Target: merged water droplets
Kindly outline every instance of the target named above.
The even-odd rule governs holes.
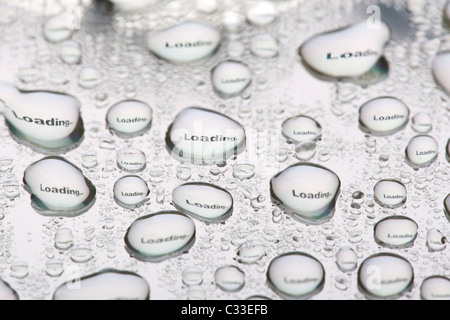
[[[214,222],[226,220],[231,216],[233,209],[233,199],[230,193],[224,189],[207,183],[186,183],[175,188],[172,193],[172,197],[175,207],[179,210],[200,220],[208,222]]]
[[[421,299],[426,300],[450,300],[450,279],[442,276],[433,276],[424,280],[421,286],[420,291]]]
[[[301,163],[292,166],[281,172],[271,179],[270,187],[272,199],[274,202],[289,212],[293,214],[293,217],[303,222],[313,224],[321,224],[331,219],[334,213],[334,208],[340,189],[341,182],[339,178],[335,173],[324,167],[318,165],[307,163]]]
[[[282,132],[285,137],[295,142],[299,143],[309,141],[316,141],[320,139],[322,134],[322,126],[318,122],[311,118],[303,115],[299,115],[288,119],[282,124]]]
[[[146,182],[141,178],[137,176],[124,176],[117,181],[114,186],[113,190],[114,194],[114,198],[119,205],[126,208],[135,208],[141,205],[146,201],[150,191]]]
[[[225,98],[229,98],[237,96],[241,94],[250,84],[252,80],[252,73],[250,69],[244,64],[237,61],[227,60],[217,65],[212,71],[212,81],[214,89],[218,95]]]
[[[374,236],[375,240],[379,245],[392,248],[402,248],[407,247],[412,245],[416,239],[418,234],[418,224],[410,218],[398,216],[393,216],[384,219],[380,221],[375,225],[374,232]]]
[[[212,164],[229,158],[238,154],[245,149],[246,139],[244,128],[236,121],[226,116],[211,110],[198,107],[190,107],[183,110],[176,116],[174,121],[170,126],[166,134],[166,144],[169,151],[173,157],[182,161],[189,161],[198,164]]]
[[[325,281],[325,271],[320,261],[311,256],[304,253],[296,252],[281,255],[272,260],[268,268],[267,275],[267,279],[270,286],[277,294],[286,299],[307,299],[317,294],[323,289]]]
[[[414,272],[413,268],[409,262],[399,255],[387,253],[382,253],[371,256],[362,263],[358,272],[358,286],[362,293],[369,299],[394,299],[399,297],[411,289],[414,279]]]
[[[374,199],[380,206],[393,209],[401,206],[406,203],[407,190],[405,186],[400,182],[395,180],[389,179],[379,181],[374,188]]]
[[[5,83],[0,83],[0,110],[4,116],[12,137],[40,152],[48,154],[64,152],[72,149],[80,144],[84,135],[84,127],[80,112],[81,103],[74,97],[66,94],[43,91],[21,91],[9,84]]]
[[[185,22],[161,31],[153,32],[148,35],[148,47],[151,52],[158,57],[175,64],[181,64],[199,61],[211,56],[215,52],[219,45],[221,40],[221,35],[219,31],[212,27],[207,25],[195,22]]]
[[[109,128],[116,134],[121,137],[128,138],[144,134],[151,127],[153,113],[152,108],[145,102],[134,100],[125,100],[127,101],[122,101],[112,106],[107,113],[106,120]]]
[[[63,284],[56,289],[53,296],[53,300],[149,300],[150,296],[150,287],[146,280],[140,276],[132,272],[122,271],[111,269],[107,269]]]
[[[163,211],[139,218],[130,226],[125,236],[125,242],[128,252],[134,257],[143,261],[158,262],[172,257],[188,250],[195,243],[195,225],[192,219],[181,213],[174,211]]]
[[[420,167],[426,167],[432,164],[438,157],[439,148],[438,143],[435,138],[425,135],[420,135],[411,139],[407,147],[405,152],[407,161],[410,165]]]
[[[214,276],[216,285],[224,291],[229,292],[235,292],[239,291],[244,287],[245,283],[245,274],[242,270],[237,267],[229,265],[231,266],[224,266],[217,269]]]
[[[63,158],[59,157],[47,157],[30,165],[25,171],[23,180],[25,189],[31,194],[32,207],[39,213],[46,216],[56,216],[75,217],[89,210],[95,202],[96,193],[96,189],[90,181],[83,174],[81,170],[74,165]]]

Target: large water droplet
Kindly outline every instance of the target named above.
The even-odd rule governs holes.
[[[246,14],[248,21],[253,24],[257,26],[263,26],[268,25],[274,22],[277,16],[277,12],[276,9],[275,4],[269,1],[260,1],[255,3],[248,6]]]
[[[359,117],[360,129],[365,132],[375,135],[390,135],[404,128],[408,122],[410,112],[408,107],[401,101],[392,97],[380,97],[372,100],[366,103],[360,108]]]
[[[303,115],[298,115],[300,116],[293,117],[285,121],[282,125],[282,131],[284,136],[289,139],[295,142],[317,141],[321,138],[322,132],[322,126],[318,122],[311,118]]]
[[[299,52],[305,63],[315,71],[327,76],[339,78],[356,77],[363,75],[370,71],[376,64],[382,56],[385,44],[390,40],[390,32],[389,28],[384,22],[380,22],[380,28],[368,29],[366,19],[348,27],[341,29],[317,35],[309,39],[300,47]]]
[[[340,190],[341,183],[339,178],[335,173],[324,167],[318,165],[307,163],[301,163],[289,167],[272,178],[270,184],[271,195],[274,202],[289,212],[293,213],[293,217],[305,223],[320,224],[325,222],[331,219],[334,213],[335,204]]]
[[[450,52],[442,52],[437,54],[432,64],[432,69],[434,77],[438,85],[439,85],[448,93],[450,93]]]
[[[430,229],[427,234],[426,243],[427,246],[431,252],[437,252],[445,250],[446,248],[447,239],[446,238],[439,230],[435,229]]]
[[[268,268],[267,275],[268,283],[275,292],[285,299],[307,299],[317,294],[323,289],[325,281],[325,271],[322,264],[315,258],[304,253],[296,252],[281,255],[272,260]]]
[[[67,14],[62,14],[60,15],[54,16],[48,19],[43,26],[43,30],[44,36],[46,40],[52,43],[56,43],[61,42],[70,38],[74,32],[74,28],[72,28],[72,23],[73,17]]]
[[[250,240],[252,241],[247,241],[240,245],[237,251],[237,259],[240,263],[251,264],[256,262],[262,258],[266,254],[267,246],[263,241],[259,240]]]
[[[402,248],[407,247],[412,245],[416,239],[418,234],[418,224],[414,221],[406,217],[397,216],[393,216],[384,219],[380,221],[375,225],[374,232],[374,236],[375,240],[379,245],[392,248]]]
[[[237,96],[243,92],[250,84],[252,80],[252,73],[250,69],[242,63],[237,61],[227,60],[217,65],[212,71],[212,80],[213,86],[215,90],[218,95],[224,98],[229,98]]]
[[[216,270],[215,275],[215,282],[218,287],[224,291],[229,292],[235,292],[239,291],[244,287],[245,283],[245,274],[242,270],[237,267],[229,265],[231,266],[223,266]]]
[[[80,144],[84,134],[84,126],[80,114],[80,103],[75,97],[65,94],[42,91],[21,91],[9,84],[4,83],[0,83],[0,106],[3,104],[2,110],[12,137],[40,152],[45,153],[58,153],[67,151],[74,148]]]
[[[148,131],[151,125],[153,112],[150,106],[145,102],[133,100],[127,100],[118,103],[112,106],[107,113],[106,120],[109,127],[112,130],[119,136],[127,138],[143,134]]]
[[[358,264],[358,260],[357,255],[353,249],[348,247],[344,247],[340,249],[336,255],[336,263],[340,270],[344,272],[350,272],[356,270]]]
[[[126,208],[135,208],[140,206],[145,203],[150,192],[147,183],[141,178],[137,176],[126,176],[121,178],[115,183],[114,188],[114,198],[118,204]]]
[[[25,185],[25,189],[31,194],[32,207],[39,213],[46,216],[56,216],[75,217],[89,210],[95,202],[96,193],[96,189],[90,181],[83,174],[81,170],[74,165],[63,158],[59,157],[48,157],[31,164],[25,171],[23,181]]]
[[[9,284],[0,279],[0,300],[4,301],[11,300],[19,300],[19,297],[17,293],[14,289],[11,288]]]
[[[124,271],[120,271],[112,269],[107,269],[63,284],[56,289],[53,296],[53,300],[148,300],[150,297],[150,288],[146,280],[140,276],[132,272]]]
[[[139,172],[145,169],[146,165],[146,157],[143,151],[139,149],[133,148],[124,148],[126,149],[121,149],[117,151],[116,157],[118,166],[121,170],[129,172]]]
[[[174,211],[163,211],[137,219],[129,228],[126,234],[125,239],[126,248],[133,257],[144,261],[157,262],[172,257],[188,250],[195,243],[195,225],[193,220],[181,213]]]
[[[187,160],[197,164],[211,164],[216,162],[225,160],[240,153],[245,148],[246,142],[246,138],[244,129],[239,123],[228,117],[214,111],[197,107],[191,107],[183,110],[178,114],[166,133],[166,143],[169,151],[174,158],[182,160]]]
[[[187,183],[175,188],[172,193],[172,197],[174,204],[177,209],[190,215],[195,218],[209,222],[214,222],[226,220],[231,216],[233,209],[233,199],[230,193],[224,189],[207,183]]]
[[[369,299],[394,299],[399,297],[402,295],[412,287],[414,279],[414,271],[410,263],[405,259],[398,255],[387,253],[381,253],[370,257],[365,260],[360,267],[358,274],[358,285],[361,292]]]
[[[405,186],[400,182],[395,180],[387,179],[386,180],[382,180],[377,183],[374,188],[374,199],[380,206],[393,209],[401,206],[406,203],[407,190]]]
[[[186,22],[158,32],[153,32],[148,35],[148,47],[151,52],[158,57],[175,64],[180,64],[193,62],[205,59],[213,54],[219,46],[221,39],[221,35],[219,31],[209,26],[195,22]]]
[[[409,164],[413,166],[421,167],[425,167],[431,165],[438,158],[438,154],[439,148],[438,143],[435,138],[425,135],[421,135],[415,137],[411,139],[405,151],[406,155],[406,159]]]
[[[424,280],[421,286],[421,299],[426,300],[450,300],[450,279],[442,276],[433,276]]]

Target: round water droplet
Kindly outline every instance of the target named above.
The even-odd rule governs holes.
[[[401,100],[391,97],[380,97],[382,98],[377,98],[365,103],[360,109],[359,116],[360,129],[365,132],[375,135],[389,135],[399,131],[406,126],[409,120],[409,116],[410,112],[408,107]]]
[[[414,271],[410,263],[405,259],[398,255],[387,253],[381,253],[367,258],[361,265],[358,274],[358,285],[361,292],[369,299],[394,299],[399,297],[411,289],[414,279]]]
[[[287,168],[271,179],[270,186],[272,200],[281,207],[293,214],[293,217],[305,223],[320,224],[325,222],[331,219],[334,213],[335,204],[340,190],[341,183],[339,178],[335,173],[324,167],[318,165],[307,163],[300,163]]]
[[[405,186],[400,182],[395,180],[387,179],[386,180],[382,180],[377,183],[374,188],[374,199],[380,206],[393,209],[401,206],[406,203],[407,190]]]
[[[306,141],[298,144],[295,149],[295,154],[296,158],[302,161],[308,161],[312,159],[316,153],[316,148],[317,146],[315,142],[310,141]]]
[[[96,167],[98,164],[97,156],[97,152],[95,151],[89,151],[82,154],[82,163],[83,167],[88,169]]]
[[[111,107],[108,112],[106,118],[107,123],[110,129],[119,136],[128,138],[131,137],[141,135],[148,131],[152,122],[153,112],[151,107],[145,102],[134,100],[127,100],[118,103]]]
[[[64,264],[62,260],[58,260],[57,259],[53,260],[50,260],[45,263],[45,273],[51,277],[57,277],[61,276],[64,271]]]
[[[2,189],[3,193],[7,198],[12,199],[13,199],[19,196],[20,194],[20,188],[21,190],[20,184],[15,181],[5,181],[3,184]]]
[[[224,189],[207,183],[189,183],[178,186],[172,191],[172,197],[175,207],[179,210],[200,220],[210,222],[222,221],[227,219],[231,216],[233,209],[233,199],[230,193]]]
[[[84,135],[84,126],[80,114],[80,108],[81,104],[75,97],[65,94],[42,91],[20,91],[12,85],[0,82],[0,99],[3,103],[3,114],[5,118],[12,137],[40,152],[45,153],[56,153],[68,151],[78,146],[81,142]]]
[[[249,22],[257,26],[263,26],[268,25],[274,22],[277,16],[276,6],[270,1],[261,1],[250,5],[247,9],[246,17]]]
[[[231,41],[228,43],[227,52],[228,56],[232,58],[239,58],[244,54],[245,50],[245,45],[240,41],[234,40],[236,41]]]
[[[93,249],[87,244],[78,244],[74,246],[73,246],[70,252],[70,256],[71,260],[77,263],[84,263],[92,259],[93,255]]]
[[[60,51],[60,57],[62,61],[69,65],[82,63],[81,62],[82,56],[82,50],[81,46],[78,42],[69,40],[62,43],[61,42]]]
[[[52,43],[56,43],[61,42],[70,38],[74,32],[74,28],[72,28],[72,23],[73,17],[70,17],[70,15],[63,14],[55,16],[48,19],[45,23],[43,29],[44,36],[46,40]]]
[[[450,78],[449,74],[450,68],[449,69],[450,61],[450,52],[442,52],[437,54],[432,63],[432,69],[434,77],[438,85],[439,85],[446,91],[444,92],[450,93]]]
[[[213,54],[219,46],[221,39],[221,35],[219,31],[209,26],[195,22],[185,22],[165,30],[149,33],[147,42],[149,50],[156,56],[175,64],[181,64],[193,62],[205,59]]]
[[[182,279],[183,283],[189,286],[199,285],[202,284],[203,280],[203,272],[199,269],[195,267],[191,267],[187,269],[185,269],[182,273]]]
[[[139,149],[133,148],[124,148],[126,149],[121,149],[117,151],[116,157],[118,166],[121,170],[129,172],[139,172],[145,169],[146,165],[146,157],[143,151]]]
[[[102,83],[102,77],[100,72],[96,69],[92,67],[84,67],[80,72],[78,76],[78,82],[79,86],[85,89],[92,89],[98,86]]]
[[[180,254],[188,250],[195,243],[195,225],[192,219],[181,213],[174,211],[165,211],[153,214],[137,219],[129,228],[126,234],[125,239],[126,248],[133,257],[144,261],[157,262]]]
[[[271,35],[267,34],[257,35],[253,36],[250,40],[250,49],[253,54],[258,57],[265,58],[272,58],[277,56],[279,52],[279,44],[278,40]]]
[[[212,164],[219,161],[223,161],[236,155],[245,149],[246,139],[244,128],[239,123],[228,117],[214,111],[197,107],[191,107],[185,109],[178,114],[166,133],[166,141],[167,147],[173,157],[182,161],[188,160],[196,164]]]
[[[430,251],[435,252],[437,252],[445,250],[446,248],[447,239],[446,238],[439,230],[435,229],[430,229],[427,234],[426,243],[426,244]]]
[[[424,280],[421,286],[421,300],[450,300],[450,279],[442,276],[433,276]]]
[[[213,13],[218,10],[219,5],[218,0],[197,0],[195,1],[196,7],[196,9],[201,12],[210,14]]]
[[[384,22],[380,21],[380,28],[375,28],[371,29],[367,28],[367,21],[364,20],[353,25],[337,30],[321,34],[314,36],[305,42],[299,49],[299,53],[306,64],[315,71],[327,76],[339,78],[354,78],[365,74],[373,68],[382,56],[385,44],[390,40],[390,32],[389,28]]]
[[[336,255],[336,263],[340,270],[344,272],[350,272],[356,270],[358,264],[358,260],[357,256],[355,252],[352,248],[346,247],[344,247],[340,249]]]
[[[418,234],[418,224],[410,218],[398,216],[393,216],[384,219],[380,221],[375,225],[374,232],[374,236],[375,240],[379,245],[392,248],[401,248],[408,247],[412,245],[416,239]]]
[[[432,125],[433,121],[431,117],[428,113],[424,112],[419,112],[413,117],[412,122],[412,127],[416,132],[424,134],[430,132],[432,129]]]
[[[63,284],[56,289],[53,296],[53,300],[149,300],[150,296],[150,287],[146,280],[140,276],[132,272],[108,269],[77,279],[76,279]]]
[[[114,188],[114,198],[119,205],[126,208],[136,208],[140,206],[145,203],[150,192],[147,183],[141,178],[137,176],[126,176],[121,178],[115,183]]]
[[[221,289],[226,292],[238,292],[244,287],[245,283],[245,274],[242,270],[237,267],[229,265],[231,266],[224,266],[216,270],[215,275],[215,282],[217,286]]]
[[[74,243],[74,237],[72,233],[72,230],[67,228],[62,228],[64,229],[60,229],[55,233],[54,242],[56,248],[62,250],[66,250],[72,247]]]
[[[18,279],[22,279],[28,276],[29,271],[29,267],[27,262],[23,261],[19,261],[13,263],[10,268],[11,272],[11,276]]]
[[[252,80],[252,73],[250,69],[244,64],[237,61],[227,60],[217,65],[212,71],[212,82],[216,93],[220,96],[224,98],[229,98],[237,96],[241,94],[250,84]]]
[[[318,122],[311,118],[303,115],[298,115],[300,116],[293,117],[285,121],[282,125],[282,131],[284,136],[289,139],[295,142],[317,141],[321,138],[322,132],[322,126]]]
[[[32,207],[39,213],[46,216],[56,216],[75,217],[89,210],[94,205],[96,194],[96,189],[90,181],[85,177],[80,169],[63,158],[59,157],[48,157],[31,164],[25,171],[23,180],[25,185],[25,189],[31,194]]]
[[[237,259],[240,263],[251,264],[256,262],[262,258],[266,253],[267,246],[263,241],[259,240],[250,240],[252,241],[247,241],[240,245],[237,251]]]
[[[4,301],[13,300],[19,300],[19,297],[17,293],[14,289],[11,288],[9,284],[0,279],[0,300]]]
[[[325,281],[325,271],[322,264],[318,260],[311,256],[304,253],[296,252],[281,255],[272,260],[268,268],[267,275],[268,282],[271,287],[277,294],[286,299],[307,299],[317,294],[323,289]]]
[[[406,155],[406,159],[409,164],[415,166],[421,167],[425,167],[430,165],[436,160],[438,156],[438,152],[439,148],[438,143],[435,138],[425,135],[421,135],[415,137],[411,139],[405,151]]]

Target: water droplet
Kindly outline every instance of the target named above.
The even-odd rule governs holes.
[[[374,188],[374,199],[380,206],[393,209],[401,206],[406,203],[407,190],[405,186],[401,182],[394,180],[388,179],[379,181]]]
[[[421,299],[426,300],[450,300],[450,279],[442,276],[433,276],[424,280],[421,286]]]
[[[194,22],[186,22],[158,32],[153,32],[148,35],[148,48],[154,55],[167,61],[176,64],[188,63],[202,60],[210,56],[215,52],[219,45],[221,40],[221,36],[218,30],[206,25]]]
[[[308,161],[312,159],[316,153],[316,146],[317,148],[316,142],[308,141],[306,141],[298,144],[295,149],[295,154],[296,158],[302,161]]]
[[[44,36],[46,40],[52,43],[56,43],[61,42],[70,38],[74,32],[74,28],[71,28],[71,19],[70,15],[63,14],[55,16],[48,19],[43,26],[43,30]]]
[[[217,65],[212,71],[212,82],[216,93],[220,96],[224,98],[229,98],[237,96],[241,94],[250,84],[252,80],[252,73],[250,69],[244,64],[237,61],[227,60]]]
[[[28,276],[29,271],[29,267],[27,262],[23,261],[19,261],[13,263],[10,268],[11,272],[11,276],[18,279],[23,279]]]
[[[148,300],[150,297],[150,287],[146,280],[140,276],[132,272],[107,269],[63,284],[56,289],[53,296],[53,300]]]
[[[405,259],[399,255],[387,253],[381,253],[368,258],[362,263],[358,273],[358,285],[360,290],[367,298],[374,299],[394,299],[399,297],[402,295],[412,287],[414,279],[414,271],[410,263]]]
[[[375,240],[379,245],[392,248],[401,248],[408,247],[412,245],[416,239],[418,234],[418,224],[410,218],[398,216],[393,216],[384,219],[380,221],[375,225],[374,230],[374,236]]]
[[[430,229],[427,234],[426,243],[427,246],[431,252],[437,252],[445,250],[446,248],[447,239],[445,237],[439,230],[435,229]]]
[[[416,132],[424,134],[430,132],[432,129],[432,125],[433,121],[431,117],[428,113],[424,112],[419,112],[413,117],[412,122],[412,127]]]
[[[219,5],[218,0],[196,0],[195,5],[196,3],[196,9],[201,12],[211,14],[218,10]]]
[[[139,149],[133,148],[124,148],[126,149],[121,149],[117,151],[116,157],[118,166],[121,170],[129,172],[139,172],[145,169],[146,165],[146,157],[143,151]]]
[[[118,103],[112,106],[107,113],[106,120],[110,129],[119,136],[122,137],[127,138],[141,135],[148,131],[152,122],[153,112],[151,107],[145,102],[133,100],[127,100]]]
[[[4,182],[2,188],[3,193],[7,198],[12,199],[13,199],[19,196],[20,194],[20,190],[21,188],[19,183],[18,182],[9,180]]]
[[[446,157],[448,162],[450,162],[450,139],[449,139],[447,144],[446,151]]]
[[[16,7],[2,5],[0,8],[0,25],[9,25],[16,21],[18,15],[18,11]]]
[[[187,300],[206,300],[207,296],[207,294],[206,289],[200,286],[191,286],[188,288],[187,295]]]
[[[247,241],[242,244],[237,250],[237,260],[241,263],[247,264],[251,264],[256,262],[262,258],[266,253],[267,248],[264,242],[260,240],[250,240],[252,241]]]
[[[174,158],[182,160],[189,160],[194,163],[199,164],[213,164],[214,162],[226,160],[231,157],[236,155],[245,148],[246,140],[244,128],[239,123],[228,117],[214,111],[197,107],[191,107],[185,109],[178,114],[166,133],[166,142],[168,149]]]
[[[62,260],[55,259],[53,260],[48,260],[45,264],[45,273],[51,277],[59,277],[64,271],[64,264]]]
[[[62,250],[66,250],[72,247],[74,243],[74,237],[72,233],[72,230],[67,228],[63,228],[58,230],[55,234],[54,240],[55,246],[58,249]]]
[[[305,223],[318,224],[324,223],[332,218],[336,201],[340,190],[341,183],[339,178],[335,173],[324,167],[318,165],[307,163],[301,163],[289,167],[272,178],[270,185],[272,200],[281,207],[291,213],[293,213],[293,217]]]
[[[355,252],[352,248],[346,247],[344,247],[340,249],[336,255],[336,263],[340,270],[344,272],[350,272],[356,270],[358,264],[358,260],[357,256]]]
[[[11,288],[9,284],[0,279],[0,300],[4,301],[11,300],[19,300],[19,297],[17,293],[14,289]]]
[[[356,191],[352,194],[352,198],[356,200],[360,200],[360,199],[364,198],[365,194],[361,191]]]
[[[82,165],[83,167],[88,169],[96,167],[98,164],[97,156],[97,152],[95,151],[89,151],[82,154]]]
[[[435,138],[425,135],[421,135],[415,137],[411,139],[405,151],[406,155],[406,159],[408,163],[414,166],[422,167],[426,167],[432,164],[436,160],[438,156],[438,152],[439,148],[438,143]]]
[[[247,163],[240,163],[233,166],[233,177],[242,180],[250,179],[254,177],[255,173],[255,166],[251,164]]]
[[[268,25],[274,22],[277,16],[276,6],[270,1],[261,1],[250,5],[247,9],[246,15],[249,22],[257,26],[263,26]]]
[[[282,131],[284,136],[292,141],[297,142],[316,141],[320,139],[322,134],[322,126],[318,122],[311,118],[303,115],[298,115],[300,116],[293,117],[285,121],[282,125]]]
[[[281,255],[272,260],[268,268],[267,275],[268,282],[272,289],[283,298],[288,299],[307,299],[317,294],[323,289],[325,281],[325,271],[320,261],[313,257],[304,253],[296,252]]]
[[[116,181],[114,188],[114,198],[119,205],[126,208],[136,208],[140,206],[146,202],[147,197],[150,193],[147,183],[141,178],[137,176],[125,176]]]
[[[125,237],[126,248],[133,257],[144,261],[157,262],[172,257],[188,250],[195,243],[195,225],[193,220],[181,213],[174,211],[163,211],[137,219],[129,228]]]
[[[5,118],[12,137],[40,152],[45,153],[55,153],[64,152],[72,149],[80,144],[84,134],[84,126],[80,114],[80,108],[81,104],[75,97],[65,94],[42,91],[20,91],[12,85],[4,83],[0,83],[0,109],[3,109],[3,114]]]
[[[102,83],[102,76],[100,72],[96,69],[92,67],[84,67],[80,72],[78,76],[78,82],[79,86],[85,89],[92,89],[98,86]]]
[[[272,300],[269,298],[264,296],[258,295],[253,295],[255,296],[251,296],[245,299],[246,300]]]
[[[409,120],[409,116],[410,112],[408,107],[401,101],[392,97],[382,97],[371,100],[363,105],[360,109],[359,116],[360,129],[365,132],[375,135],[390,135],[400,130],[406,126]]]
[[[444,201],[444,211],[447,216],[447,217],[450,221],[450,194],[448,194]]]
[[[203,280],[203,272],[198,268],[195,267],[191,267],[186,269],[182,272],[182,279],[183,283],[189,286],[199,285],[202,284]]]
[[[231,216],[233,209],[233,199],[230,193],[224,189],[207,183],[187,183],[175,188],[172,193],[172,197],[175,207],[179,210],[193,217],[203,221],[212,222],[222,221],[227,219]]]
[[[250,49],[253,55],[263,58],[273,58],[277,56],[279,52],[279,44],[278,40],[271,35],[267,34],[257,35],[253,36],[250,40]]]
[[[71,260],[77,263],[84,263],[92,259],[93,249],[87,244],[82,244],[77,244],[71,248],[70,252],[70,256]]]
[[[432,69],[434,77],[438,85],[439,85],[448,93],[450,93],[450,79],[449,74],[450,68],[449,70],[450,60],[450,52],[442,52],[437,54],[432,63]]]
[[[25,188],[31,195],[32,207],[39,213],[46,216],[56,216],[75,217],[89,210],[95,202],[96,193],[96,189],[93,185],[83,174],[81,170],[74,165],[63,158],[59,157],[48,157],[31,164],[25,171],[23,180],[25,184]]]
[[[243,55],[245,51],[245,47],[243,43],[239,41],[235,40],[228,43],[227,52],[228,56],[232,58],[239,58]]]
[[[339,78],[356,77],[363,75],[370,71],[382,57],[385,44],[390,40],[390,31],[388,26],[382,21],[379,28],[375,29],[368,29],[366,19],[353,25],[337,30],[317,35],[309,39],[300,47],[299,52],[304,62],[315,71],[327,76]]]
[[[221,289],[226,292],[238,292],[244,287],[245,283],[245,274],[242,270],[237,267],[229,265],[230,266],[223,266],[216,270],[215,275],[215,282],[217,286]]]
[[[82,58],[82,50],[81,46],[78,42],[69,40],[68,40],[61,43],[60,50],[59,54],[62,61],[69,65],[82,63],[81,62]]]

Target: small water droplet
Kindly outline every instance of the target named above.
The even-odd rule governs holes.
[[[215,277],[215,282],[217,286],[221,289],[226,292],[238,292],[244,287],[245,283],[245,274],[242,270],[237,267],[233,266],[223,266],[216,270],[214,277]]]

